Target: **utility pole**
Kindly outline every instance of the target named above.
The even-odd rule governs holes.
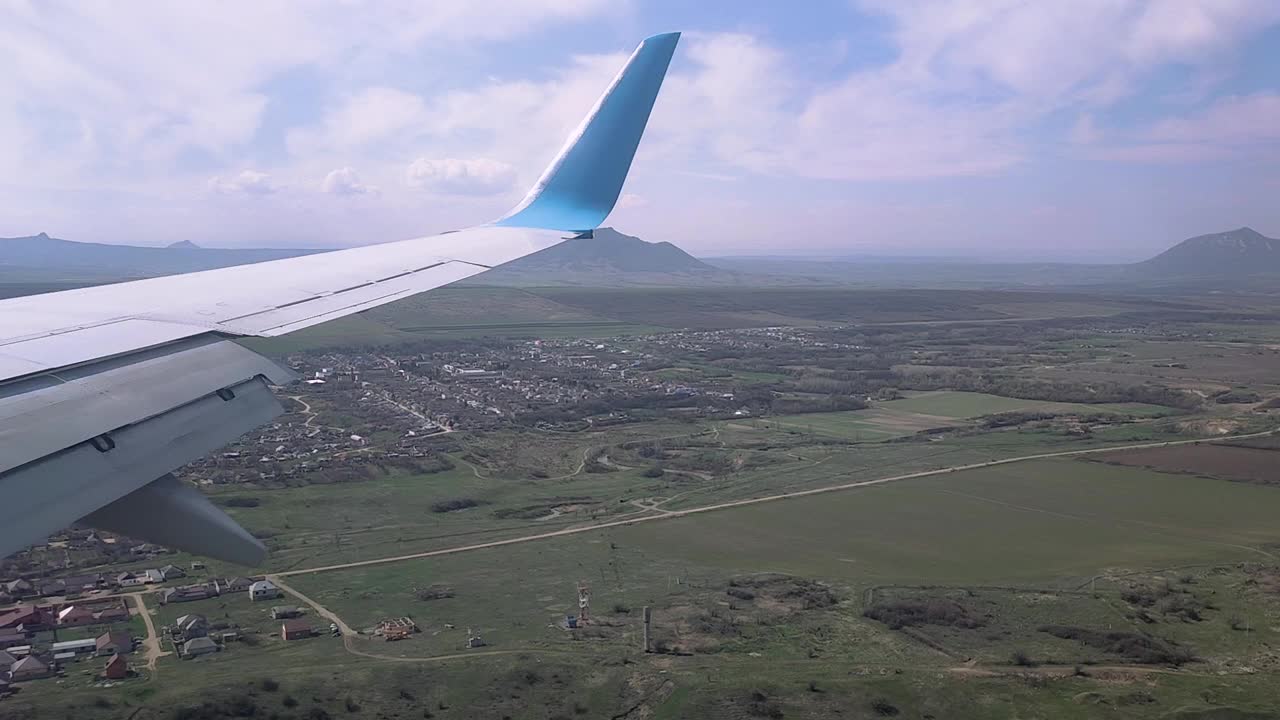
[[[642,612],[643,629],[642,638],[642,650],[645,654],[651,652],[651,610],[650,606],[644,606]]]

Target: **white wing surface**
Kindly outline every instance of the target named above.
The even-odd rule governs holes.
[[[291,382],[290,373],[230,340],[236,336],[278,336],[461,280],[598,227],[615,204],[679,36],[674,33],[647,38],[639,47],[521,204],[496,223],[435,236],[247,265],[0,301],[0,557],[76,522],[239,563],[258,564],[266,548],[198,493],[168,474],[283,412],[267,385]]]

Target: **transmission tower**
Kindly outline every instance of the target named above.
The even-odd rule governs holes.
[[[586,625],[590,620],[590,589],[585,581],[579,581],[577,586],[579,615],[579,622]]]

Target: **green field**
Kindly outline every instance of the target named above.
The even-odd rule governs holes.
[[[948,474],[849,491],[774,502],[462,554],[290,578],[290,582],[360,628],[388,615],[412,614],[431,629],[418,639],[393,646],[396,654],[437,654],[459,646],[462,627],[474,627],[499,647],[571,647],[573,638],[552,624],[573,609],[574,583],[580,579],[591,582],[598,611],[649,604],[661,608],[678,605],[736,575],[763,572],[784,573],[833,583],[854,598],[864,588],[885,584],[1016,585],[1061,589],[1081,586],[1096,574],[1148,571],[1193,564],[1268,560],[1264,546],[1280,541],[1274,518],[1280,510],[1280,495],[1268,488],[1062,460],[1046,460]],[[602,641],[609,645],[630,643],[636,630],[634,614],[618,614],[618,630]],[[455,597],[424,602],[413,598],[413,589],[441,583],[455,590]]]
[[[1006,412],[1032,411],[1068,413],[1085,413],[1108,412],[1131,414],[1151,414],[1168,413],[1167,408],[1139,403],[1108,403],[1092,404],[1070,403],[1010,398],[981,393],[950,391],[930,391],[926,392],[909,392],[904,399],[883,403],[884,408],[902,412],[912,412],[954,418],[970,418]]]
[[[989,394],[954,391],[907,392],[903,399],[874,403],[872,407],[863,410],[776,416],[759,421],[765,425],[806,433],[814,433],[857,442],[871,442],[909,435],[924,430],[955,425],[956,421],[1009,412],[1037,412],[1085,415],[1103,413],[1140,417],[1157,417],[1171,412],[1169,408],[1139,403],[1115,403],[1083,404],[1009,398]]]

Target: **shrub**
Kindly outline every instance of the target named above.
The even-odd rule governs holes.
[[[480,506],[482,502],[472,498],[453,498],[439,501],[432,504],[431,507],[432,512],[439,513],[443,513],[457,511]]]
[[[984,624],[981,619],[970,616],[966,608],[955,601],[944,599],[932,599],[926,600],[909,599],[877,603],[863,611],[865,616],[883,623],[895,630],[905,627],[924,625],[935,625],[971,629],[980,627]]]
[[[879,716],[884,717],[892,717],[900,714],[900,710],[886,699],[880,698],[872,701],[871,706],[872,710]]]

